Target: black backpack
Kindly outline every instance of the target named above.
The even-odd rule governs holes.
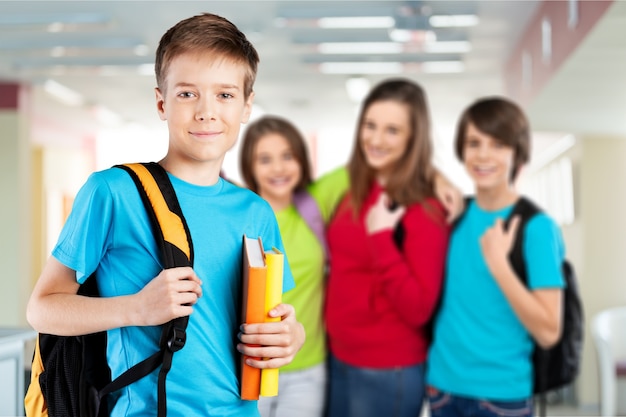
[[[113,381],[106,357],[106,331],[80,336],[62,336],[39,334],[33,360],[33,373],[25,400],[26,417],[44,416],[55,417],[105,417],[109,415],[107,400],[108,395],[142,378],[161,366],[158,379],[158,417],[166,416],[166,401],[165,378],[171,366],[173,354],[184,346],[188,320],[188,316],[175,319],[163,325],[159,351],[129,369]],[[119,165],[115,166],[127,171],[135,182],[151,222],[154,235],[159,247],[164,269],[193,265],[193,248],[189,231],[174,191],[165,170],[156,163]],[[79,287],[78,293],[87,296],[99,296],[95,273]],[[36,369],[42,371],[37,375]]]
[[[574,269],[570,262],[566,260],[562,264],[562,269],[565,285],[563,292],[563,311],[562,334],[556,345],[549,349],[543,349],[536,345],[533,354],[534,378],[533,393],[542,394],[565,386],[573,382],[579,373],[583,344],[584,313]],[[520,215],[520,222],[512,251],[509,256],[513,268],[519,277],[527,284],[527,275],[523,255],[523,242],[526,223],[535,215],[542,211],[534,203],[524,197],[520,197],[505,224],[509,222],[514,215]]]

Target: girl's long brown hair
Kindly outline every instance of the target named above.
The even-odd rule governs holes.
[[[391,79],[378,84],[368,95],[364,100],[358,121],[353,150],[348,165],[351,187],[351,203],[355,213],[359,212],[376,177],[376,171],[368,164],[360,142],[360,134],[365,115],[370,106],[374,103],[384,101],[392,101],[404,104],[409,112],[411,127],[410,135],[404,155],[399,159],[386,181],[385,188],[386,192],[394,202],[404,206],[419,202],[434,195],[433,184],[432,148],[430,118],[425,91],[418,84],[408,79]]]

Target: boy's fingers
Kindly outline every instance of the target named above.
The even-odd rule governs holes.
[[[515,236],[521,220],[519,215],[515,215],[511,220],[507,232],[508,235]]]

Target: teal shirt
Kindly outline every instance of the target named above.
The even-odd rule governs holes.
[[[472,201],[458,227],[453,231],[448,252],[443,297],[434,330],[434,341],[429,352],[427,371],[427,382],[437,388],[457,395],[495,400],[513,400],[531,397],[533,376],[531,358],[533,342],[529,333],[519,320],[488,268],[481,253],[479,239],[497,218],[506,218],[512,210],[512,206],[496,211],[485,211]],[[530,289],[562,288],[564,284],[561,267],[564,256],[564,246],[560,232],[555,222],[545,214],[541,213],[532,218],[526,225],[524,244],[524,253]]]
[[[323,363],[326,357],[326,344],[325,331],[322,319],[322,312],[325,288],[325,261],[322,246],[293,205],[276,213],[278,224],[291,270],[295,279],[296,287],[283,295],[283,301],[294,306],[297,315],[298,321],[302,323],[306,332],[306,340],[302,348],[291,363],[281,368],[281,372],[285,371],[300,370]],[[348,187],[348,177],[345,169],[341,168],[323,176],[310,186],[308,190],[317,203],[325,223],[330,219],[338,202],[345,193]]]
[[[211,415],[245,417],[258,415],[256,401],[241,401],[239,394],[237,335],[240,325],[242,246],[242,236],[261,237],[266,249],[273,247],[284,250],[276,220],[270,205],[252,192],[220,179],[214,186],[201,187],[170,176],[191,234],[195,253],[194,270],[202,281],[203,296],[198,299],[189,320],[186,345],[174,355],[173,364],[166,380],[168,417],[206,416]],[[132,179],[122,169],[109,169],[92,175],[77,195],[72,211],[52,255],[75,272],[79,283],[96,270],[101,294],[105,297],[138,293],[161,269],[159,254],[147,215]],[[108,361],[114,377],[157,351],[160,334],[160,326],[133,326],[109,330],[108,335]],[[156,415],[157,401],[157,371],[121,390],[111,417]],[[286,292],[294,286],[292,274],[286,261],[283,287]]]

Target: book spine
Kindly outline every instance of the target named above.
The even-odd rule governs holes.
[[[273,318],[269,317],[268,312],[282,302],[283,267],[284,263],[284,254],[278,253],[266,252],[267,276],[266,284],[265,309],[265,322],[277,322],[282,319],[279,317]],[[279,371],[278,367],[273,369],[262,369],[261,374],[260,396],[278,396]]]

